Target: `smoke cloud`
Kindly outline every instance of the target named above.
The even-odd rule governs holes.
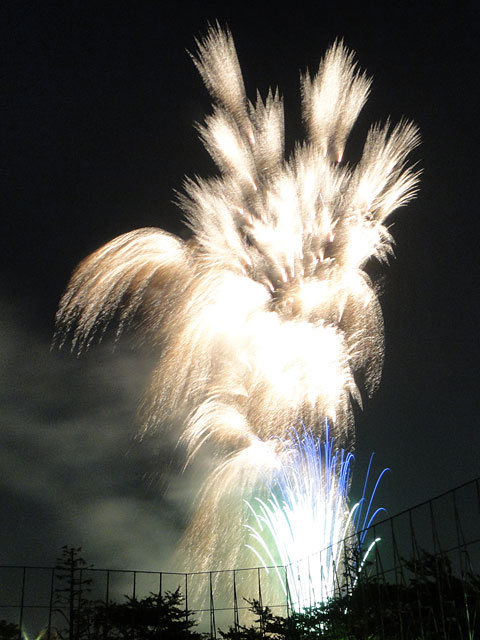
[[[84,558],[98,566],[152,570],[173,569],[172,553],[184,526],[183,518],[194,491],[190,486],[190,476],[181,475],[182,452],[171,447],[165,437],[146,436],[141,440],[137,438],[139,424],[138,407],[151,364],[148,357],[137,350],[133,352],[125,342],[114,350],[111,344],[99,345],[93,352],[78,359],[66,351],[50,350],[49,336],[35,334],[27,329],[25,319],[18,309],[3,305],[4,318],[0,338],[0,390],[2,405],[2,425],[0,433],[1,502],[3,506],[0,530],[0,564],[54,564],[62,545],[82,546]]]

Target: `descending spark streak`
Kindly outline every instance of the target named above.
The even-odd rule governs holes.
[[[293,608],[299,610],[330,599],[337,591],[353,581],[360,571],[377,539],[364,550],[366,531],[358,528],[365,496],[365,489],[361,500],[351,508],[347,505],[353,455],[334,448],[334,437],[329,437],[328,423],[324,442],[305,429],[301,435],[293,429],[289,437],[281,442],[280,461],[272,478],[270,495],[267,500],[257,498],[247,504],[254,517],[254,525],[245,525],[254,543],[247,545],[268,572],[267,562],[276,572],[284,594],[289,596]],[[363,521],[369,527],[374,518],[385,509],[379,508],[371,515],[371,505],[378,484],[386,469],[379,476]]]
[[[204,521],[201,510],[207,506],[217,514],[234,486],[254,485],[250,475],[258,448],[275,436],[284,437],[299,418],[319,433],[327,416],[338,439],[351,437],[352,399],[362,403],[357,381],[361,380],[368,395],[376,388],[380,378],[383,355],[383,323],[375,289],[364,267],[370,259],[385,260],[393,243],[385,223],[390,213],[414,196],[419,174],[407,166],[407,156],[420,139],[413,123],[371,128],[360,160],[354,168],[340,164],[346,139],[369,93],[370,80],[358,71],[352,55],[340,41],[328,50],[316,74],[302,77],[303,116],[309,137],[286,160],[284,156],[283,102],[277,93],[248,102],[231,34],[213,26],[199,45],[194,62],[214,100],[214,111],[198,129],[206,147],[219,168],[217,178],[188,180],[181,201],[192,236],[188,242],[158,229],[140,229],[116,238],[83,261],[76,270],[61,301],[57,317],[57,340],[61,345],[72,331],[74,349],[81,352],[112,319],[119,319],[118,334],[139,313],[160,354],[147,399],[146,429],[169,423],[183,423],[180,440],[187,445],[189,461],[207,441],[215,447],[214,474],[208,484],[191,530],[203,540],[215,523]],[[205,564],[211,563],[210,550],[205,549]],[[208,549],[219,548],[213,540]]]

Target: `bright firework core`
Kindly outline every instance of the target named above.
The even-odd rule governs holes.
[[[181,425],[179,440],[187,446],[187,463],[210,444],[212,473],[205,483],[197,510],[183,544],[182,557],[190,571],[246,565],[243,499],[251,500],[265,482],[265,474],[276,472],[268,451],[273,438],[288,439],[290,428],[301,420],[321,438],[326,418],[337,441],[352,448],[352,398],[361,404],[361,393],[371,394],[380,380],[383,356],[383,321],[374,286],[364,268],[369,259],[384,260],[391,251],[392,239],[386,225],[389,214],[414,196],[419,175],[407,166],[407,156],[420,140],[412,123],[371,127],[360,160],[355,167],[342,163],[346,140],[367,98],[371,82],[357,67],[350,52],[338,41],[327,52],[316,74],[301,76],[303,117],[308,137],[285,159],[283,103],[277,92],[249,103],[231,34],[214,26],[199,44],[194,61],[214,101],[213,111],[199,128],[201,138],[219,169],[216,178],[188,180],[180,201],[193,237],[186,242],[157,228],[138,229],[113,240],[79,264],[62,299],[57,316],[57,338],[61,344],[72,330],[74,349],[81,351],[114,318],[119,320],[118,335],[135,315],[160,356],[147,394],[145,429],[160,429],[169,424]],[[342,533],[347,525],[343,514],[338,522],[325,522],[322,527]],[[305,511],[317,509],[317,499],[310,489],[303,505]],[[345,488],[335,498],[343,504]]]

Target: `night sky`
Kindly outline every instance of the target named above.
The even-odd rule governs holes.
[[[299,76],[307,67],[314,71],[327,47],[339,36],[355,51],[361,68],[373,77],[372,93],[352,134],[344,159],[356,161],[369,124],[391,117],[394,123],[404,116],[419,124],[423,144],[412,156],[424,170],[417,199],[391,216],[391,230],[396,242],[395,255],[381,271],[386,342],[385,363],[380,389],[357,414],[357,474],[361,480],[371,451],[375,451],[376,469],[391,468],[378,497],[390,515],[480,475],[478,364],[479,353],[478,164],[479,128],[478,71],[479,67],[478,6],[475,2],[438,3],[429,11],[422,2],[400,2],[393,8],[374,3],[291,3],[286,9],[276,5],[271,14],[264,3],[154,2],[7,2],[0,9],[3,93],[2,105],[3,173],[1,307],[0,564],[53,564],[63,544],[83,547],[83,555],[97,566],[172,571],[172,550],[186,522],[202,473],[202,463],[181,475],[182,454],[162,433],[140,441],[134,437],[142,423],[137,412],[153,363],[150,352],[125,336],[114,350],[108,340],[77,359],[67,348],[50,350],[58,301],[76,264],[90,252],[121,233],[143,226],[157,226],[185,236],[181,213],[173,201],[186,176],[209,176],[215,170],[193,127],[210,111],[210,100],[186,50],[195,50],[194,38],[205,33],[208,22],[228,24],[234,36],[249,96],[277,85],[284,97],[288,148],[301,136]]]

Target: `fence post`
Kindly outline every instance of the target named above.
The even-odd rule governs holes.
[[[162,572],[160,572],[159,575],[159,586],[157,602],[157,627],[159,626],[161,615],[162,592]]]
[[[211,638],[216,638],[216,633],[215,610],[214,603],[213,588],[212,573],[210,570],[209,575],[209,581],[210,603],[210,634]]]
[[[136,612],[137,608],[136,603],[136,571],[134,571],[133,574],[133,590],[132,601],[133,605],[132,616],[132,640],[136,639],[135,638],[135,634],[137,619]]]
[[[187,630],[188,620],[188,575],[189,574],[185,573],[185,618],[186,628]]]
[[[24,611],[25,586],[26,578],[26,568],[24,565],[23,569],[22,580],[21,602],[20,606],[19,629],[19,640],[23,639],[22,638],[23,615]]]
[[[49,607],[48,624],[48,640],[51,640],[51,630],[52,622],[53,604],[54,587],[55,573],[55,568],[51,569],[50,593]]]
[[[290,594],[288,578],[287,566],[286,565],[282,568],[284,569],[285,579],[285,584],[286,604],[286,608],[287,618],[291,617],[290,616]]]
[[[399,553],[395,531],[394,524],[394,518],[391,518],[390,523],[392,544],[393,546],[393,558],[395,582],[397,612],[397,616],[400,633],[400,639],[404,640],[404,624],[402,612],[402,607],[400,597],[400,591],[404,585],[404,579],[400,553]]]
[[[236,571],[234,568],[233,573],[233,587],[234,609],[234,625],[235,631],[239,631],[239,620],[238,601],[237,597],[236,578]]]
[[[104,639],[106,640],[108,637],[109,610],[109,599],[110,577],[110,571],[107,569],[106,580],[105,606],[105,617],[104,621],[103,630]]]

